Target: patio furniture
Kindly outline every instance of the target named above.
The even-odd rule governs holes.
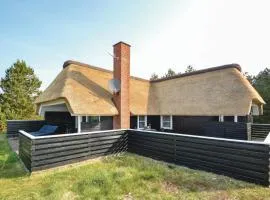
[[[40,129],[39,131],[34,132],[30,132],[31,135],[36,136],[41,136],[50,135],[54,133],[58,127],[59,126],[47,125],[43,125]]]

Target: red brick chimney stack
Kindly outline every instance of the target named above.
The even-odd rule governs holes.
[[[114,45],[113,44],[114,52],[114,62],[113,67],[114,65],[113,75],[114,79],[119,79],[120,81],[120,92],[114,95],[113,99],[118,110],[119,114],[119,115],[113,117],[113,123],[114,129],[123,129],[130,128],[130,104],[129,99],[130,95],[129,93],[130,83],[129,85],[130,79],[130,45],[123,42],[119,42]]]

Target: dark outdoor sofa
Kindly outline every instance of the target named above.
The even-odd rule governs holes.
[[[44,136],[53,134],[57,130],[58,126],[48,125],[44,125],[40,128],[41,129],[35,132],[30,132],[31,135],[36,136]]]

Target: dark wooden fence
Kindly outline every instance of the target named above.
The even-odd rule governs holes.
[[[27,132],[33,132],[39,130],[45,123],[45,121],[43,120],[7,120],[7,136],[10,137],[16,137],[18,136],[18,132],[19,130],[23,130]]]
[[[104,131],[74,134],[35,137],[23,131],[19,135],[19,154],[26,167],[31,171],[35,171],[63,165],[106,155],[127,151],[152,158],[193,168],[217,173],[243,180],[264,185],[269,186],[269,157],[270,149],[269,144],[258,142],[246,141],[189,135],[159,132],[135,130],[112,130],[110,131]]]
[[[261,140],[263,141],[267,136],[270,132],[270,124],[252,124],[251,127],[251,140]]]
[[[19,136],[19,153],[20,157],[29,171],[35,171],[68,164],[101,156],[122,152],[127,150],[127,131],[121,130],[115,130],[113,131],[103,131],[77,134],[59,135],[38,137],[34,137],[29,134],[22,131]]]
[[[235,140],[214,138],[198,136],[194,136],[179,134],[174,134],[157,132],[130,130],[128,137],[128,151],[133,153],[177,164],[186,166],[191,168],[214,172],[220,174],[222,174],[247,181],[269,186],[269,144],[265,144],[257,142]]]

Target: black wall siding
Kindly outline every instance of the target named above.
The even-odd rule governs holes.
[[[150,125],[151,123],[151,129],[160,130],[160,116],[147,116],[147,124]]]
[[[208,125],[209,128],[212,124],[214,124],[218,123],[218,117],[216,116],[173,116],[173,132],[183,133],[187,134],[200,135],[207,135],[205,129],[204,131],[204,126],[207,125]],[[209,136],[211,136],[212,135],[208,135]]]
[[[119,153],[127,150],[127,131],[119,131],[115,130],[117,131],[91,133],[85,134],[76,134],[67,136],[51,137],[47,137],[32,139],[28,138],[24,135],[20,133],[20,141],[19,154],[22,160],[25,164],[29,171],[35,171],[68,164],[101,156],[110,154]],[[24,142],[26,137],[26,142]]]
[[[27,132],[33,132],[39,130],[42,126],[46,124],[47,123],[43,120],[7,120],[7,136],[10,137],[18,137],[18,131],[21,130],[25,130]]]
[[[231,122],[218,122],[218,116],[173,116],[173,130],[166,130],[168,129],[161,130],[160,125],[160,116],[147,116],[147,125],[151,124],[151,129],[154,129],[158,131],[170,132],[204,136],[215,137],[235,139],[248,140],[248,133],[247,124],[244,122],[237,122],[239,123]],[[130,129],[137,129],[137,116],[131,116],[131,124]],[[241,121],[245,121],[246,117],[240,116]],[[232,116],[228,118],[233,119]]]
[[[137,116],[131,116],[130,119],[130,128],[133,129],[137,129]]]
[[[190,117],[192,116],[173,116],[173,130],[168,130],[171,132],[181,133],[186,134],[197,135],[213,137],[227,138],[232,139],[236,139],[247,140],[248,134],[247,125],[246,123],[238,122],[237,123],[233,122],[218,122],[218,117],[213,117],[201,116],[203,117],[196,116]]]
[[[199,169],[229,176],[239,179],[268,186],[269,186],[269,153],[270,149],[268,144],[247,143],[246,142],[211,139],[207,138],[195,137],[179,134],[166,134],[144,131],[130,130],[128,137],[128,151],[134,153],[152,158],[187,166],[195,169]]]

